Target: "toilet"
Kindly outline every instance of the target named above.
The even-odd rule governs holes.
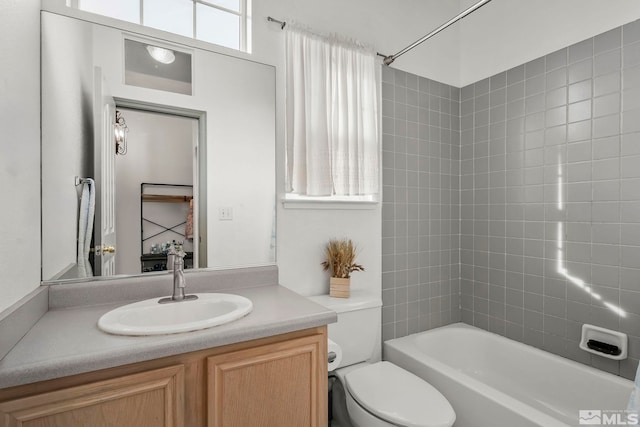
[[[329,338],[341,347],[342,359],[338,367],[329,374],[336,377],[333,387],[332,409],[334,424],[340,427],[388,427],[392,426],[413,427],[451,427],[456,419],[455,412],[445,397],[431,385],[417,376],[387,361],[369,362],[379,359],[381,324],[381,309],[382,303],[380,297],[368,291],[352,291],[350,298],[333,298],[326,295],[311,297],[309,299],[336,312],[338,316],[338,322],[329,325]]]

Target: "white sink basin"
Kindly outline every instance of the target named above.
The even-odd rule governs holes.
[[[202,293],[197,295],[199,299],[165,304],[158,304],[159,298],[146,300],[119,307],[103,315],[98,322],[98,327],[105,332],[121,335],[132,335],[136,336],[170,334],[193,331],[220,325],[239,319],[252,311],[253,306],[251,300],[238,295],[219,293]]]

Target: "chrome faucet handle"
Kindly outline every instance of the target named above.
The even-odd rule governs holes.
[[[167,261],[166,266],[168,271],[170,271],[174,270],[174,267],[176,258],[176,254],[172,252],[169,252],[167,255]]]
[[[166,268],[170,271],[175,269],[174,265],[177,259],[183,259],[186,255],[181,245],[176,246],[172,242],[169,246],[167,254],[167,259]]]
[[[184,257],[178,254],[174,254],[174,264],[180,264],[182,267],[184,264]]]
[[[178,253],[168,253],[168,260],[170,257],[172,261],[173,279],[173,294],[171,297],[163,298],[157,302],[161,304],[199,299],[197,295],[186,295],[185,293],[186,281],[184,275],[184,258]]]

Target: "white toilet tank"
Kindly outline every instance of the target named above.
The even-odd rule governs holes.
[[[343,367],[373,359],[379,359],[380,354],[381,314],[382,301],[380,296],[370,291],[360,290],[351,290],[351,296],[347,298],[334,298],[327,295],[314,296],[309,299],[336,312],[338,319],[337,323],[328,324],[328,337],[342,348],[342,361],[339,367]]]

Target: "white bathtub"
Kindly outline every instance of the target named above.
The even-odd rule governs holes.
[[[452,325],[384,342],[384,355],[386,359],[425,379],[435,387],[450,401],[457,415],[456,427],[524,427],[535,426],[554,427],[578,426],[579,410],[625,410],[633,385],[631,381],[624,379],[462,323]]]

